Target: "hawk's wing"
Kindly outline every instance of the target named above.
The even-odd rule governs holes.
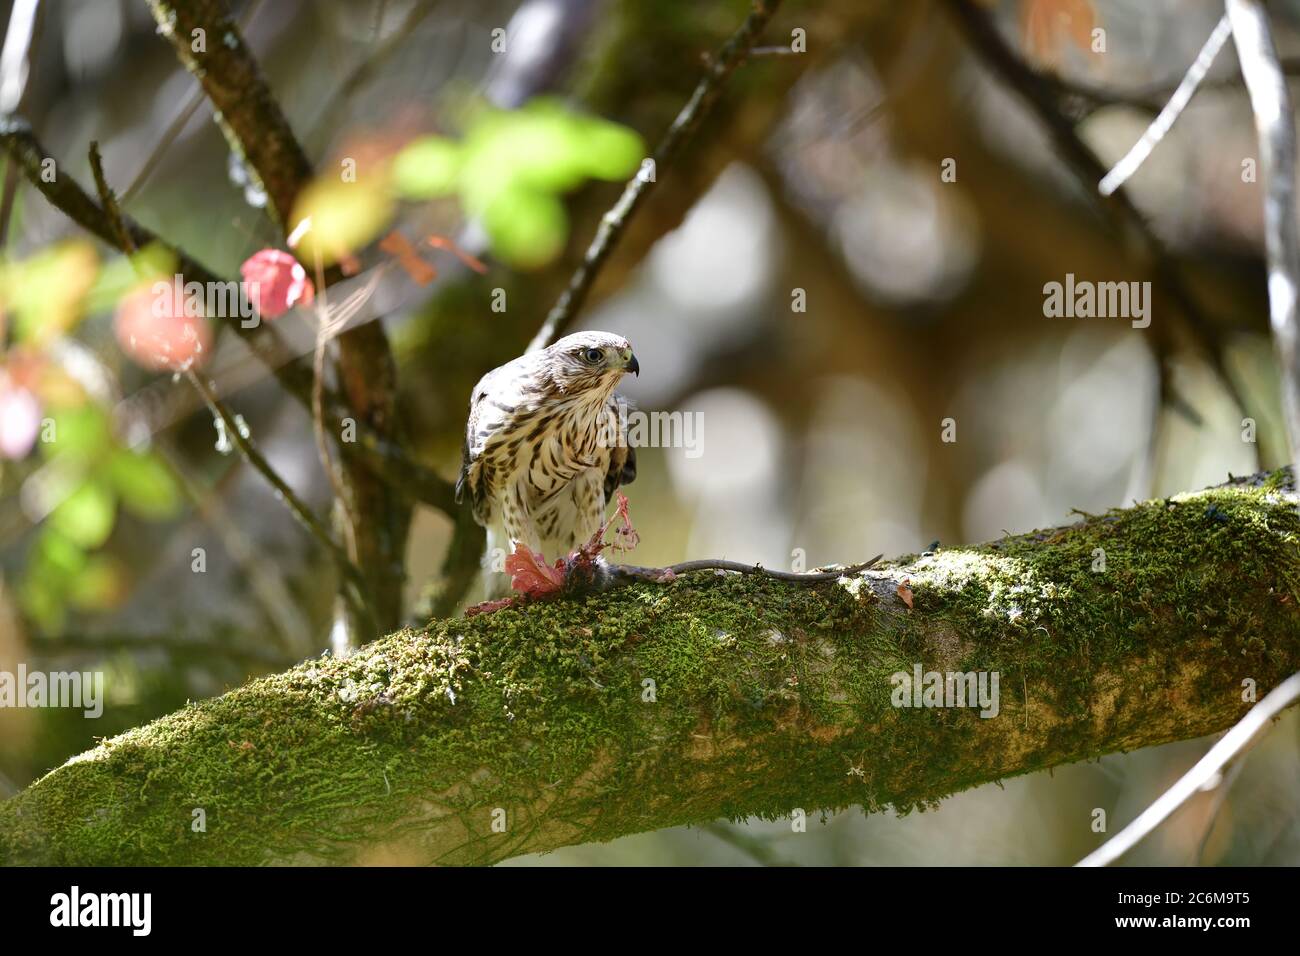
[[[498,481],[506,476],[495,475],[488,450],[493,444],[502,439],[518,416],[532,407],[530,395],[535,395],[530,356],[523,356],[485,374],[475,386],[471,394],[465,439],[462,450],[462,467],[456,485],[456,501],[460,501],[467,489],[475,516],[480,524],[487,525],[492,520],[493,500]]]

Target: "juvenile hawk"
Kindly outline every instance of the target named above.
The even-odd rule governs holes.
[[[545,349],[518,358],[485,374],[472,391],[460,476],[457,483],[457,501],[468,490],[476,522],[488,529],[488,549],[502,548],[508,554],[521,543],[551,560],[567,555],[593,535],[604,518],[607,503],[616,488],[635,479],[636,452],[627,446],[625,416],[620,415],[615,388],[626,372],[639,373],[639,364],[626,339],[606,332],[589,331],[568,335]]]

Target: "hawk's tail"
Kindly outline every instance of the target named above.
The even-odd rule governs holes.
[[[479,600],[483,601],[494,600],[512,595],[510,576],[505,571],[505,559],[510,552],[510,539],[502,525],[494,523],[487,527],[485,552],[481,562],[481,573],[478,587],[482,595]]]

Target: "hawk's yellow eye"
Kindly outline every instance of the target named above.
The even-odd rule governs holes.
[[[582,356],[587,363],[594,365],[600,364],[603,360],[604,354],[602,350],[597,348],[588,348],[583,351]]]

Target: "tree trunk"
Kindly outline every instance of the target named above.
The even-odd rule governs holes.
[[[396,633],[345,659],[316,659],[113,738],[52,772],[0,807],[0,862],[53,864],[478,863],[665,827],[753,815],[769,818],[855,805],[906,811],[975,785],[1108,753],[1205,735],[1226,728],[1300,664],[1300,519],[1293,476],[1281,471],[1093,517],[1072,526],[904,559],[837,583],[800,587],[753,575],[693,574],[666,585],[645,584]],[[1000,696],[993,706],[899,707],[899,677],[923,671],[997,674]]]

